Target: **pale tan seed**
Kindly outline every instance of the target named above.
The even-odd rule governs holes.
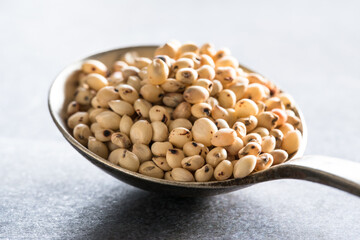
[[[88,125],[80,123],[81,124],[77,124],[73,130],[73,135],[75,139],[83,145],[86,146],[88,142],[89,137],[92,136],[92,133]]]
[[[243,118],[239,118],[237,121],[244,123],[245,127],[246,125],[246,130],[247,132],[251,132],[253,130],[257,127],[258,121],[256,117],[255,116],[251,116],[249,117]]]
[[[122,100],[123,100],[131,104],[133,104],[139,97],[138,91],[132,86],[127,84],[121,84],[116,87],[116,89],[117,89]]]
[[[179,70],[178,70],[175,77],[177,81],[178,81],[186,85],[190,85],[194,83],[198,77],[198,75],[197,71],[191,68],[183,68]]]
[[[174,181],[174,180],[171,174],[171,171],[167,171],[166,173],[165,171],[164,178],[165,180]]]
[[[112,163],[117,165],[119,164],[119,160],[122,154],[123,155],[127,150],[125,149],[120,148],[113,150],[109,155],[108,160]]]
[[[89,105],[91,102],[91,94],[90,90],[83,87],[79,87],[75,92],[75,98],[74,100],[78,103],[82,105]]]
[[[99,123],[102,128],[107,129],[115,130],[119,129],[119,126],[121,118],[119,115],[114,112],[110,111],[105,111],[98,114],[95,119]]]
[[[207,79],[199,79],[195,81],[193,85],[195,86],[199,86],[203,87],[208,90],[209,93],[213,92],[212,91],[213,86],[213,82]]]
[[[257,83],[253,83],[248,85],[243,96],[245,98],[251,99],[252,100],[256,102],[259,101],[264,100],[262,99],[266,97],[265,89],[263,89],[267,87]]]
[[[148,121],[144,120],[139,120],[133,124],[130,130],[130,138],[132,142],[132,143],[136,143],[149,144],[152,139],[153,132],[152,129],[151,125]]]
[[[98,141],[104,142],[111,141],[111,136],[113,133],[114,132],[110,129],[106,129],[100,128],[95,130],[94,135]]]
[[[121,132],[122,132],[129,136],[130,135],[130,131],[132,124],[133,126],[133,122],[132,118],[127,115],[123,115],[120,121],[119,127],[120,131]]]
[[[210,94],[211,96],[215,96],[220,92],[223,90],[223,86],[221,82],[220,81],[215,79],[214,81],[213,79],[213,84],[211,93]]]
[[[178,48],[177,44],[171,43],[173,42],[170,42],[166,43],[162,46],[158,47],[155,51],[155,55],[166,55],[170,57],[171,58],[175,58],[175,57],[177,54]]]
[[[162,89],[166,92],[173,93],[179,92],[183,92],[185,89],[185,85],[182,83],[178,81],[175,80],[177,79],[169,78],[162,84],[161,85]]]
[[[134,102],[134,107],[135,111],[139,117],[149,118],[149,112],[152,106],[152,104],[144,99],[138,99]]]
[[[238,154],[239,151],[243,148],[244,144],[242,140],[238,137],[236,137],[234,142],[230,145],[229,146],[225,146],[226,151],[230,154],[228,155],[234,155],[234,156]]]
[[[183,168],[173,168],[171,172],[171,174],[174,180],[176,181],[187,182],[191,182],[195,181],[194,177],[191,172]]]
[[[89,87],[97,91],[106,86],[108,86],[108,81],[103,75],[96,73],[90,73],[92,74],[88,74],[85,78],[85,83],[89,85]]]
[[[212,166],[215,167],[223,160],[227,159],[227,152],[224,148],[220,147],[215,147],[207,154],[206,158],[206,162]]]
[[[172,114],[173,119],[183,118],[188,119],[191,115],[191,104],[187,102],[182,102],[175,108]]]
[[[146,161],[141,164],[139,168],[139,173],[144,174],[144,175],[152,177],[161,179],[162,177],[163,179],[164,174],[163,170],[157,166],[155,164],[153,161]]]
[[[198,104],[194,104],[191,108],[191,114],[195,117],[197,118],[208,117],[211,115],[211,111],[212,109],[211,105],[210,105],[206,103],[196,103]]]
[[[210,180],[212,178],[214,170],[212,166],[209,164],[205,164],[204,166],[197,170],[196,171],[194,175],[197,182],[206,182]]]
[[[108,102],[112,100],[116,100],[120,99],[120,97],[117,89],[114,88],[116,87],[110,86],[106,86],[108,87],[104,87],[99,90],[96,95],[97,100],[101,107],[106,108],[108,107]]]
[[[91,123],[97,122],[96,121],[96,116],[105,111],[107,111],[106,109],[102,108],[98,108],[93,110],[89,113],[89,119]]]
[[[137,67],[133,66],[127,66],[122,69],[122,73],[123,73],[124,80],[126,80],[131,76],[138,76],[138,75],[140,71]]]
[[[213,108],[219,104],[217,99],[213,97],[210,97],[204,102],[207,103]]]
[[[96,133],[94,132],[103,128],[96,122],[95,122],[91,124],[90,129],[93,133]]]
[[[122,72],[118,71],[113,72],[107,79],[109,87],[110,86],[115,86],[119,84],[124,83],[124,78]]]
[[[278,116],[271,112],[263,112],[257,116],[258,122],[257,126],[262,127],[264,127],[268,129],[269,130],[271,130],[275,128],[277,124],[278,118],[279,120]]]
[[[164,91],[163,90],[160,86],[156,85],[149,84],[145,84],[145,85],[141,87],[140,92],[141,96],[146,100],[151,103],[157,103],[161,101],[164,95]]]
[[[237,136],[235,131],[232,129],[228,128],[224,128],[217,131],[213,136],[211,140],[211,144],[215,146],[221,146],[219,147],[228,146],[232,144],[233,144]]]
[[[138,68],[139,69],[141,69],[148,66],[152,62],[151,59],[144,57],[138,57],[136,58],[135,58],[134,62],[134,66]]]
[[[82,71],[87,74],[96,73],[100,74],[103,76],[105,76],[107,72],[107,67],[101,62],[97,60],[94,60],[90,59],[92,60],[87,60],[83,62],[82,67]]]
[[[202,66],[197,69],[198,77],[198,78],[212,80],[215,78],[215,72],[214,68],[210,67],[212,66],[206,65],[204,65]]]
[[[256,142],[250,142],[241,149],[238,154],[238,157],[241,158],[245,156],[250,155],[258,156],[261,152],[261,145]]]
[[[112,110],[116,113],[120,115],[120,116],[127,115],[132,116],[135,112],[133,105],[126,101],[120,100],[111,100],[113,101],[109,101],[108,104],[111,109]]]
[[[179,119],[172,120],[169,125],[169,130],[170,132],[175,128],[181,127],[191,130],[192,126],[192,124],[188,119],[182,118],[177,118]]]
[[[168,165],[165,157],[157,156],[158,157],[153,157],[152,160],[155,164],[156,166],[160,168],[164,171],[169,171],[173,169]]]
[[[211,146],[211,140],[213,136],[217,131],[218,130],[216,126],[212,121],[207,118],[200,118],[195,121],[193,126],[192,129],[192,133],[195,141],[203,144],[206,146]]]
[[[132,143],[131,142],[129,138],[125,133],[120,132],[116,132],[111,135],[111,142],[120,147],[121,148],[130,148]]]
[[[148,76],[149,83],[153,84],[154,85],[159,85],[165,82],[168,77],[169,73],[169,68],[167,64],[163,61],[159,59],[155,59],[149,64],[147,74],[148,72]]]
[[[267,129],[263,127],[258,127],[256,128],[250,132],[252,133],[256,133],[260,135],[262,137],[268,136],[270,134],[268,129]]]
[[[270,135],[275,137],[276,143],[275,148],[281,148],[281,146],[284,135],[281,131],[282,130],[276,129],[272,129],[274,130],[271,130],[269,134],[270,134]]]
[[[215,72],[215,79],[219,80],[223,85],[224,86],[228,86],[234,83],[236,79],[236,71],[231,67],[218,67]]]
[[[188,142],[192,141],[192,135],[191,131],[185,128],[180,127],[172,130],[169,135],[169,142],[173,144],[175,146],[179,148],[182,148],[186,142]]]
[[[90,151],[103,158],[106,159],[108,158],[108,149],[106,145],[100,141],[96,140],[96,138],[94,137],[89,136],[88,140],[88,144],[87,145]]]
[[[229,126],[226,120],[222,119],[216,119],[215,121],[215,125],[216,125],[218,129],[227,128],[229,128]]]
[[[186,157],[181,149],[168,149],[166,155],[166,159],[169,166],[173,168],[181,167],[181,161]]]
[[[273,162],[273,156],[271,154],[267,153],[263,153],[257,157],[257,162],[254,170],[256,171],[260,171],[265,170],[271,167],[271,166]]]
[[[184,91],[183,96],[185,100],[186,101],[192,104],[194,104],[204,102],[208,99],[209,95],[209,92],[204,88],[200,86],[190,86]]]
[[[69,116],[79,111],[80,110],[80,106],[79,103],[75,102],[77,101],[73,101],[69,103],[67,109],[67,115]]]
[[[132,151],[138,158],[141,164],[142,163],[148,161],[150,161],[152,157],[152,153],[148,145],[136,143],[132,145]]]
[[[234,170],[233,172],[234,178],[243,178],[249,175],[255,168],[257,161],[257,157],[252,155],[247,155],[249,156],[245,156],[239,159],[234,166]]]
[[[208,152],[209,152],[208,148],[201,143],[197,143],[193,141],[192,141],[184,144],[183,149],[184,154],[188,157],[189,156],[199,155],[204,158],[205,158]]]
[[[242,139],[242,138],[246,136],[247,130],[247,129],[244,123],[239,121],[237,121],[237,123],[236,121],[232,127],[232,129],[234,129],[238,137]]]
[[[234,124],[237,120],[237,116],[235,110],[232,108],[227,108],[226,110],[228,114],[227,115],[227,121],[230,126]]]
[[[259,134],[255,133],[250,133],[248,134],[244,137],[242,139],[245,145],[249,143],[250,142],[256,142],[260,144],[261,146],[262,142],[262,138]]]
[[[214,171],[214,175],[215,179],[221,181],[221,180],[225,180],[231,177],[231,176],[233,172],[233,167],[230,161],[228,160],[223,160],[217,165]]]
[[[274,136],[266,136],[262,138],[261,148],[263,153],[268,153],[272,152],[275,149],[276,145],[276,140]]]
[[[287,123],[283,124],[283,125],[279,127],[279,129],[283,134],[284,136],[289,132],[294,130],[294,128],[291,124]]]
[[[102,106],[98,101],[96,96],[92,98],[91,101],[91,105],[92,107],[97,109],[98,108],[102,108]]]
[[[287,152],[288,154],[292,154],[296,152],[299,148],[301,144],[301,132],[298,130],[292,130],[287,133],[284,136],[281,148]]]
[[[275,165],[285,162],[287,160],[288,156],[287,152],[281,149],[276,149],[269,153],[273,156],[273,165]]]
[[[224,89],[218,93],[218,100],[220,105],[225,108],[233,108],[235,106],[236,100],[236,96],[234,92],[228,89]]]
[[[166,124],[167,125],[169,124],[170,116],[170,115],[163,106],[158,105],[154,105],[149,111],[149,117],[151,122],[158,121],[160,121]]]
[[[108,149],[110,152],[120,148],[119,146],[115,144],[110,141],[108,141],[107,143],[106,141],[106,145]]]
[[[181,163],[182,167],[190,171],[195,171],[200,168],[205,164],[205,162],[204,158],[198,155],[194,155],[194,156],[187,157],[182,160]]]
[[[188,52],[198,53],[199,51],[199,49],[197,45],[192,42],[187,42],[180,46],[177,52],[177,56],[180,56],[185,53]]]
[[[242,99],[236,103],[235,108],[236,115],[240,118],[250,117],[252,115],[257,115],[258,111],[258,108],[255,102],[249,99]]]
[[[127,81],[127,84],[131,86],[138,92],[140,91],[142,85],[141,84],[141,79],[139,77],[135,76],[130,76]]]
[[[152,141],[158,142],[162,142],[167,140],[169,135],[168,126],[167,128],[166,124],[160,121],[155,121],[151,123],[153,133],[152,137]]]
[[[183,96],[181,93],[166,93],[163,98],[162,101],[166,106],[173,108],[177,107],[180,103],[184,101]]]
[[[223,57],[219,59],[215,62],[216,68],[221,67],[231,67],[235,69],[238,68],[239,64],[238,60],[235,58],[231,56],[226,55],[228,56],[223,56]]]
[[[215,120],[218,119],[223,119],[227,121],[229,120],[229,115],[228,111],[224,108],[218,105],[215,105],[212,110],[211,115]]]
[[[172,72],[176,74],[180,69],[187,68],[194,68],[194,63],[191,59],[187,58],[179,58],[172,66]]]
[[[242,97],[243,99],[244,92],[245,94],[246,87],[247,85],[243,83],[238,82],[234,84],[229,87],[229,91],[230,90],[234,92],[236,97],[236,101],[239,101]]]
[[[173,149],[173,145],[169,142],[154,142],[151,147],[151,151],[154,156],[158,156],[165,157],[169,149]]]
[[[213,58],[215,56],[216,52],[214,45],[210,43],[206,43],[202,45],[199,50],[200,54],[205,54]]]
[[[72,129],[77,125],[81,123],[86,124],[90,123],[89,122],[89,114],[86,112],[76,112],[69,117],[67,121],[67,124],[70,129]]]

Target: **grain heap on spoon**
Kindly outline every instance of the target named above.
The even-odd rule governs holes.
[[[109,69],[98,60],[88,60],[83,63],[82,70],[78,80],[79,85],[72,101],[67,108],[68,126],[72,130],[74,138],[96,154],[123,168],[156,178],[162,178],[173,181],[203,182],[225,180],[231,178],[243,178],[254,172],[268,169],[273,165],[280,164],[287,160],[289,155],[297,151],[301,142],[301,121],[293,111],[294,103],[291,96],[280,91],[273,83],[257,73],[247,72],[240,68],[237,59],[233,57],[228,49],[216,50],[212,44],[205,44],[199,47],[193,43],[181,44],[175,40],[157,48],[153,59],[138,56],[136,52],[129,52],[113,64],[113,68]]]

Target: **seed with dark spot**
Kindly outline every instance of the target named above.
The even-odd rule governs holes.
[[[256,146],[251,146],[251,149],[254,149],[255,147]]]
[[[108,130],[104,130],[103,134],[106,138],[107,137],[111,135],[111,132]]]
[[[190,77],[190,73],[186,72],[183,72],[182,74],[184,78],[189,78]]]
[[[115,88],[114,91],[116,92],[120,91],[119,90]]]
[[[203,110],[205,114],[209,116],[210,114],[210,109],[208,108],[204,108],[204,110]]]
[[[209,171],[209,167],[207,166],[205,166],[205,172],[208,172]]]
[[[178,151],[179,150],[173,149],[169,149],[169,150],[172,154],[176,154]]]
[[[196,147],[199,145],[195,142],[192,142],[192,144],[195,148]]]
[[[191,164],[187,162],[187,163],[184,164],[187,166],[191,166]]]

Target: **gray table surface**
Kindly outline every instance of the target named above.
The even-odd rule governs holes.
[[[276,82],[294,96],[305,114],[309,130],[307,154],[320,154],[360,161],[359,93],[360,87],[360,2],[350,1],[183,1],[0,1],[0,239],[257,239],[360,239],[360,198],[317,184],[292,180],[284,180],[265,183],[225,195],[199,199],[178,199],[158,196],[132,187],[118,181],[84,160],[63,138],[51,120],[47,108],[47,92],[51,82],[59,71],[69,63],[96,52],[123,46],[164,42],[169,39],[190,40],[200,43],[211,41],[218,47],[227,46],[241,62],[256,69]]]

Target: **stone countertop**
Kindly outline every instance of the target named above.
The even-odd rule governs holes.
[[[51,120],[47,108],[47,91],[56,74],[69,63],[96,52],[123,46],[160,43],[172,39],[202,43],[211,41],[218,47],[228,46],[241,62],[259,71],[293,95],[303,110],[309,130],[307,154],[322,154],[360,162],[358,151],[360,144],[359,112],[360,67],[360,26],[359,3],[355,1],[316,1],[258,1],[254,2],[232,1],[184,1],[179,2],[159,1],[1,1],[0,6],[0,179],[0,239],[359,239],[360,198],[328,187],[312,183],[293,180],[281,180],[261,184],[229,194],[199,199],[180,199],[160,196],[137,189],[116,180],[82,158],[63,138]]]

